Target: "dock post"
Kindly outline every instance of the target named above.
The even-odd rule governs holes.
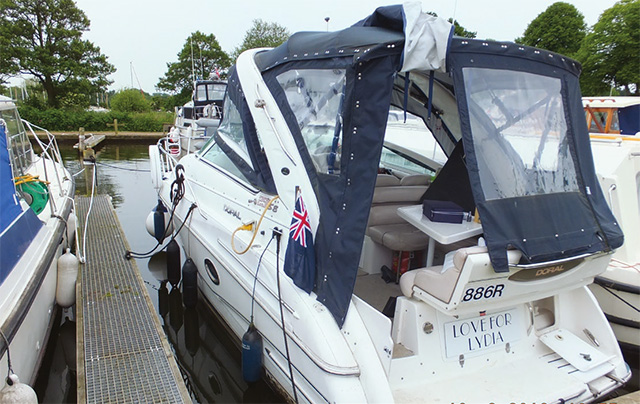
[[[119,124],[117,119],[114,119],[112,124],[106,124],[107,126],[114,127],[115,136],[116,135],[118,135],[118,125],[122,126],[125,124]]]
[[[86,138],[84,132],[84,127],[80,127],[79,129],[78,142],[78,151],[82,153],[85,149],[85,140]]]

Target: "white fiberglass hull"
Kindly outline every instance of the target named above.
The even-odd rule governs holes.
[[[0,287],[0,323],[4,334],[9,340],[9,345],[12,370],[20,379],[22,383],[34,384],[45,350],[48,337],[56,310],[57,260],[63,252],[63,245],[66,245],[66,222],[72,210],[72,196],[75,189],[69,173],[60,166],[56,166],[59,175],[66,178],[62,182],[52,181],[49,185],[49,192],[55,203],[55,211],[50,203],[37,217],[44,223],[38,232]],[[8,357],[4,341],[0,341],[0,368],[4,373],[8,368]],[[35,170],[32,174],[45,178],[42,160],[33,165]],[[46,160],[47,169],[51,175],[54,163]]]
[[[354,295],[345,323],[341,330],[322,304],[293,285],[290,278],[281,272],[280,282],[289,351],[298,399],[302,402],[415,402],[433,401],[490,402],[535,401],[555,402],[561,400],[594,401],[617,387],[630,376],[610,327],[592,295],[585,286],[568,288],[548,297],[515,302],[506,306],[489,305],[485,315],[489,319],[508,311],[515,325],[508,334],[480,333],[469,336],[463,344],[453,343],[448,331],[455,322],[479,323],[482,316],[468,308],[449,315],[418,299],[399,297],[393,321]],[[230,180],[192,156],[182,159],[187,178],[184,197],[175,212],[175,230],[184,222],[193,203],[197,205],[177,237],[184,257],[192,258],[198,269],[199,289],[240,341],[247,329],[250,319],[253,284],[260,256],[267,247],[261,263],[255,293],[254,322],[263,338],[263,364],[268,378],[293,398],[293,393],[279,312],[275,240],[268,246],[274,228],[285,228],[286,217],[270,210],[265,216],[253,245],[246,254],[235,253],[231,244],[232,232],[243,223],[259,220],[263,209],[254,203],[264,195],[229,186]],[[582,352],[562,347],[552,348],[543,341],[556,337],[559,332],[581,341]],[[594,356],[593,366],[577,368],[573,358],[581,353]],[[160,195],[167,207],[171,207],[169,192],[171,181],[167,179],[160,184]],[[240,232],[235,237],[235,249],[243,250],[251,237]],[[599,271],[606,266],[607,256],[590,261],[591,271]]]

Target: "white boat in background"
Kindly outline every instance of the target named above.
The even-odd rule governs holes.
[[[78,267],[78,260],[63,251],[75,234],[75,217],[73,213],[74,180],[64,166],[54,137],[47,131],[45,140],[40,140],[33,130],[34,126],[20,119],[16,106],[11,99],[0,96],[0,325],[3,336],[0,336],[0,372],[5,375],[9,366],[9,355],[11,360],[10,373],[17,375],[22,383],[33,384],[39,369],[58,302],[60,306],[67,307],[75,303],[75,277]],[[34,152],[25,130],[25,125],[33,134],[41,152],[39,156]],[[9,379],[3,376],[1,385],[8,389]],[[0,394],[0,401],[6,398],[4,389]]]
[[[583,97],[582,100],[590,133],[595,134],[636,135],[640,134],[640,97],[634,96],[619,96],[617,97]]]
[[[515,44],[453,37],[451,24],[421,12],[419,2],[379,8],[372,16],[340,32],[299,32],[278,48],[246,51],[230,71],[222,122],[199,152],[172,156],[168,138],[149,148],[152,182],[174,223],[169,262],[179,262],[176,251],[184,253],[186,274],[197,272],[198,289],[243,344],[243,373],[248,380],[255,376],[255,364],[262,363],[265,375],[295,402],[594,402],[632,377],[610,326],[587,285],[606,270],[614,250],[622,245],[623,235],[607,205],[594,171],[589,140],[579,96],[579,64],[563,56]],[[416,131],[415,147],[387,136],[390,105],[422,119],[447,159],[429,186],[438,162],[429,144],[419,144],[426,131]],[[426,251],[426,260],[400,277],[399,285],[382,281],[376,267],[391,252]],[[439,259],[434,250],[470,238],[475,243],[481,233],[487,244],[453,250],[452,261]],[[436,202],[460,205],[455,210],[426,210],[435,220],[424,217],[422,208]],[[461,221],[477,207],[481,223]],[[166,233],[160,219],[153,234]],[[368,272],[360,269],[361,260],[370,263]],[[457,223],[442,223],[451,219],[447,212],[461,220]]]
[[[193,152],[199,150],[206,141],[211,135],[206,133],[206,129],[215,130],[219,124],[222,115],[223,101],[226,90],[227,83],[221,80],[195,80],[194,85],[193,98],[181,107],[176,107],[176,116],[174,125],[169,132],[169,137],[172,141],[171,150],[174,154],[179,154],[181,149],[186,151]]]
[[[610,322],[623,351],[628,352],[628,358],[640,358],[640,115],[640,97],[584,97],[583,102],[588,121],[595,118],[601,122],[601,126],[591,125],[591,144],[596,172],[607,201],[625,234],[625,244],[615,252],[606,272],[598,276],[590,287]]]

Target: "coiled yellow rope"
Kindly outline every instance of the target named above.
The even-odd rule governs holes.
[[[39,179],[39,176],[34,176],[30,174],[27,174],[27,175],[15,177],[14,180],[16,186],[19,185],[30,182],[40,182],[48,185],[50,182],[42,180]]]
[[[259,219],[257,224],[254,230],[254,223],[239,226],[232,234],[231,241],[231,245],[234,252],[240,255],[244,254],[249,250],[253,243],[260,227],[262,221],[271,204],[280,197],[277,195],[270,199],[265,207]],[[242,230],[249,231],[253,231],[253,235],[247,246],[244,250],[240,251],[236,250],[234,243],[235,234]]]

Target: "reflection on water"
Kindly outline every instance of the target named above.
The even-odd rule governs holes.
[[[228,403],[257,402],[270,403],[283,401],[262,381],[248,386],[242,379],[239,340],[228,334],[207,302],[202,300],[192,309],[184,308],[180,289],[169,286],[166,280],[166,255],[162,252],[147,259],[136,259],[137,265],[173,350],[187,386],[195,402],[221,402]],[[148,143],[129,142],[107,143],[96,151],[97,164],[95,174],[92,166],[86,166],[78,158],[78,154],[71,144],[61,144],[61,151],[66,167],[76,178],[76,194],[91,195],[93,185],[96,193],[109,194],[131,249],[138,252],[150,251],[156,244],[156,240],[147,233],[145,226],[146,217],[158,201],[149,177]],[[70,319],[63,321],[61,316],[56,323],[63,324],[52,332],[47,350],[48,358],[41,371],[35,387],[41,402],[76,402],[75,345],[75,323],[70,320],[74,318],[72,311],[67,310],[62,314]],[[73,352],[74,358],[70,359],[69,352]]]
[[[185,308],[182,304],[182,296],[179,288],[171,288],[164,280],[158,290],[159,310],[165,332],[174,350],[183,374],[191,375],[185,381],[190,392],[202,402],[240,403],[245,402],[259,402],[264,403],[281,401],[268,388],[264,382],[249,385],[242,380],[239,348],[225,331],[224,327],[212,313],[206,301],[200,300],[195,308]]]

